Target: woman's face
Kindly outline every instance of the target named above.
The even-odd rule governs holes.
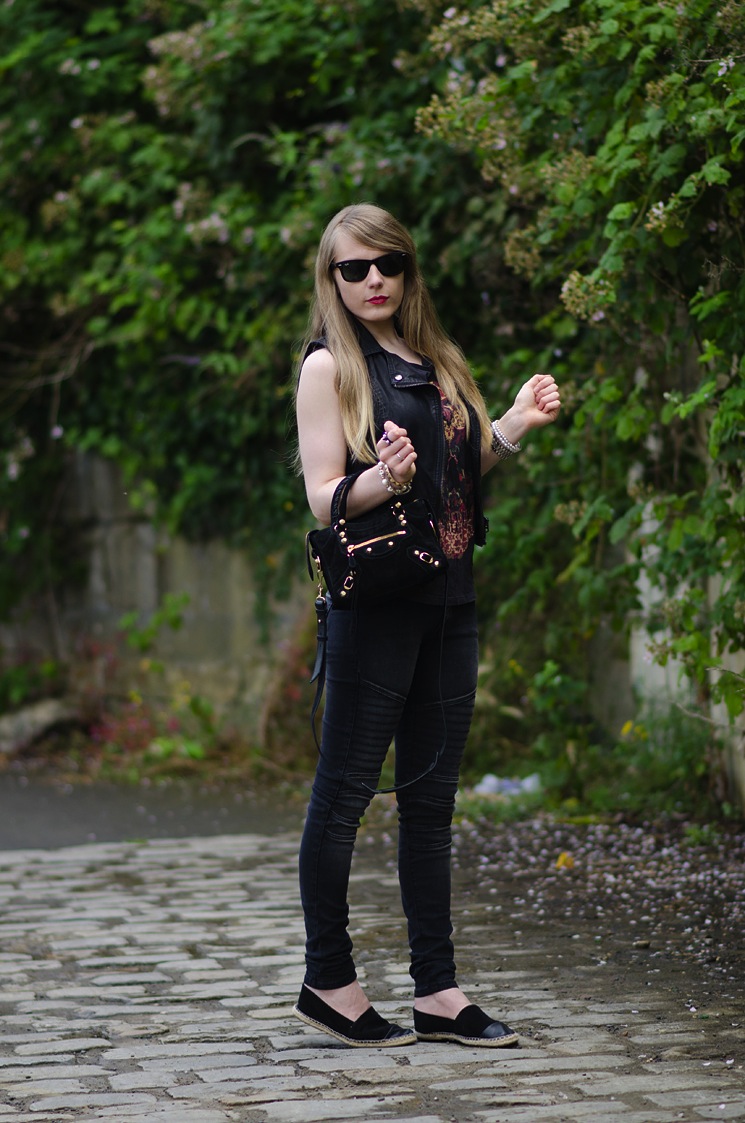
[[[333,276],[344,305],[351,314],[369,326],[388,322],[398,310],[402,302],[404,293],[405,275],[403,271],[395,276],[384,276],[375,265],[371,265],[365,279],[355,282],[345,281],[339,269],[333,269]],[[345,231],[340,231],[336,239],[334,262],[353,260],[373,261],[387,252],[365,246]]]

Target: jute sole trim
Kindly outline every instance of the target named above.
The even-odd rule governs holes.
[[[297,1018],[312,1027],[331,1036],[349,1046],[353,1047],[376,1048],[388,1048],[416,1044],[417,1036],[413,1031],[409,1033],[392,1038],[380,1040],[358,1040],[347,1036],[329,1027],[323,1023],[305,1014],[295,1006],[293,1012]]]
[[[463,1045],[479,1047],[496,1048],[508,1046],[518,1043],[518,1034],[514,1033],[496,1038],[468,1037],[454,1033],[443,1032],[429,1033],[416,1032],[417,1039],[421,1041],[444,1042],[456,1043]]]

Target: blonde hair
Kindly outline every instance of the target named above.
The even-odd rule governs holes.
[[[337,366],[336,384],[345,439],[353,458],[362,463],[373,463],[377,460],[373,397],[366,364],[354,326],[354,318],[344,305],[331,270],[336,257],[337,236],[342,229],[366,247],[384,252],[402,251],[407,254],[403,300],[397,314],[403,339],[413,351],[433,362],[438,385],[452,404],[469,405],[474,409],[485,437],[491,438],[486,407],[461,350],[446,334],[441,326],[417,263],[415,243],[407,230],[388,212],[372,204],[355,204],[342,209],[330,221],[321,238],[315,264],[315,287],[307,332],[300,355],[297,378],[309,343],[322,337]]]

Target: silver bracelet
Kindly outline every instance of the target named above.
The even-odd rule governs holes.
[[[381,479],[387,490],[389,492],[395,495],[402,495],[407,493],[412,489],[412,482],[400,483],[395,480],[386,464],[381,459],[377,466]]]
[[[519,442],[515,444],[508,440],[502,431],[497,421],[495,419],[491,424],[492,437],[491,450],[496,455],[499,460],[503,460],[521,451],[521,446]]]

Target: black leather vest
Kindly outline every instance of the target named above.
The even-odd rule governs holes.
[[[417,453],[416,472],[411,497],[423,496],[439,517],[441,502],[441,486],[446,448],[440,394],[432,380],[435,376],[434,368],[427,361],[421,370],[411,366],[394,354],[384,349],[358,320],[356,326],[361,347],[367,366],[373,394],[375,421],[378,437],[382,434],[384,421],[391,421],[406,429]],[[483,514],[480,462],[481,436],[480,424],[473,410],[469,407],[470,423],[467,462],[467,469],[473,477],[474,541],[476,545],[484,545],[489,524]],[[309,346],[308,353],[325,346],[325,340],[316,340]],[[359,471],[359,464],[349,458],[347,472]]]

